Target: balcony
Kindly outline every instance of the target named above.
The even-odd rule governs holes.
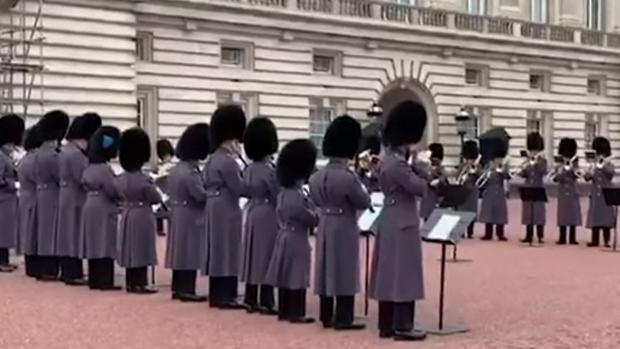
[[[527,22],[514,19],[482,16],[448,11],[440,9],[425,8],[403,5],[375,0],[202,0],[208,3],[234,3],[252,6],[275,8],[291,11],[343,16],[410,25],[416,27],[438,27],[466,32],[473,32],[506,37],[518,37],[530,40],[569,43],[591,47],[599,47],[620,48],[620,34],[615,34],[588,30],[583,28],[560,26],[548,24]]]

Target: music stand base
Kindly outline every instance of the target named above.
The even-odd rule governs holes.
[[[527,248],[540,248],[544,247],[544,244],[526,244],[522,243],[521,245],[520,243],[520,247]]]
[[[426,331],[429,335],[440,336],[447,336],[465,333],[469,332],[470,330],[469,328],[453,326],[444,326],[443,329],[436,328],[428,329]]]
[[[614,248],[610,249],[602,249],[601,252],[614,253],[620,253],[620,250],[616,249],[612,249]]]
[[[469,263],[474,261],[471,259],[464,259],[459,258],[455,259],[446,259],[446,263]],[[437,261],[440,262],[441,262],[441,258],[438,258]]]

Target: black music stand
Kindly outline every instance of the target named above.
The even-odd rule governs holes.
[[[620,252],[617,248],[618,241],[617,236],[617,228],[618,208],[620,205],[620,187],[609,187],[607,188],[603,188],[603,193],[606,204],[610,206],[614,207],[614,215],[613,238],[613,242],[611,249],[602,250],[605,252]]]
[[[383,208],[383,199],[382,194],[378,196],[372,196],[372,207],[363,212],[358,219],[358,226],[360,230],[360,234],[365,237],[365,295],[364,312],[365,316],[368,316],[369,310],[369,302],[370,280],[369,276],[370,266],[370,238],[375,235],[376,227]]]
[[[466,187],[462,185],[456,185],[451,184],[442,186],[442,193],[443,195],[440,204],[440,208],[449,208],[456,211],[464,204],[471,190],[471,188]],[[454,243],[453,248],[452,259],[446,261],[450,263],[469,262],[473,261],[470,259],[457,259],[457,245]]]
[[[540,187],[522,186],[519,190],[522,203],[527,202],[531,203],[530,208],[530,215],[533,220],[534,214],[534,203],[539,202],[548,202],[546,191],[544,187]],[[523,245],[521,246],[536,247],[541,247],[541,245],[533,245],[534,236],[532,235],[528,245]]]
[[[476,214],[472,212],[457,211],[445,209],[435,209],[422,228],[422,240],[427,242],[440,244],[442,252],[441,258],[439,308],[439,312],[438,327],[427,331],[428,333],[441,336],[449,335],[468,332],[469,328],[459,327],[448,327],[444,326],[444,309],[445,287],[446,249],[448,245],[456,245],[460,240],[463,232],[465,232],[470,223],[475,219]]]

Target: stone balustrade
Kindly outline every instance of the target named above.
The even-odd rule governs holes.
[[[521,21],[515,19],[474,15],[448,11],[441,9],[416,7],[375,0],[203,0],[207,2],[231,2],[262,7],[280,8],[289,10],[352,17],[426,27],[439,27],[466,32],[475,32],[493,35],[519,37],[539,41],[547,41],[599,47],[620,48],[620,34],[615,34],[588,30],[584,28],[571,27]]]

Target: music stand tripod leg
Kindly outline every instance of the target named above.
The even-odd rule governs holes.
[[[366,242],[365,251],[366,256],[365,257],[365,297],[364,312],[365,316],[368,316],[369,310],[369,272],[370,264],[369,260],[370,256],[370,234],[366,234],[366,239],[365,237]]]

